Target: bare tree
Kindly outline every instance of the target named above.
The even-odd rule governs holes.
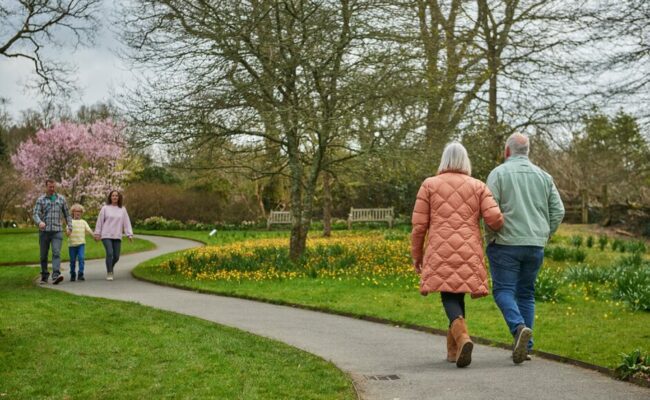
[[[7,58],[26,59],[32,63],[34,72],[39,77],[33,86],[43,93],[51,95],[69,92],[74,86],[71,76],[73,69],[68,63],[48,58],[44,51],[47,47],[58,47],[64,44],[76,46],[92,41],[97,22],[95,15],[101,0],[5,0],[0,3],[0,55]]]
[[[487,86],[478,93],[479,101],[487,106],[486,143],[494,163],[500,162],[505,138],[513,132],[533,128],[538,132],[548,132],[549,127],[579,120],[581,114],[589,109],[588,99],[592,97],[595,88],[587,89],[577,76],[585,68],[578,55],[578,49],[591,40],[582,33],[582,25],[588,13],[583,0],[570,1],[554,0],[477,0],[481,22],[481,34],[477,43],[485,57],[489,78]]]
[[[290,245],[291,258],[296,259],[303,253],[313,209],[317,182],[322,171],[353,156],[357,151],[348,140],[341,140],[352,128],[343,125],[365,100],[351,89],[360,75],[373,77],[369,85],[379,86],[382,76],[366,73],[371,69],[364,39],[366,17],[375,10],[372,2],[351,0],[327,1],[263,0],[247,2],[172,0],[157,1],[139,0],[126,14],[126,42],[135,50],[131,55],[134,61],[153,66],[157,78],[148,80],[130,99],[132,121],[146,140],[169,144],[185,149],[213,149],[218,156],[214,163],[234,171],[245,171],[258,176],[282,175],[287,177],[290,187],[290,202],[293,221]]]
[[[479,91],[488,78],[483,60],[483,55],[476,47],[480,26],[479,8],[468,6],[466,1],[454,0],[444,2],[419,0],[411,3],[419,21],[419,37],[423,51],[426,107],[427,112],[425,134],[427,147],[441,149],[444,144],[451,139],[466,116]]]
[[[600,83],[602,102],[608,104],[614,110],[624,108],[631,111],[640,118],[642,124],[647,125],[650,121],[650,113],[645,105],[650,101],[650,33],[648,29],[650,25],[650,2],[643,0],[603,0],[589,3],[589,18],[585,20],[583,29],[589,33],[592,44],[590,51],[597,56],[590,59],[591,72],[595,83]]]

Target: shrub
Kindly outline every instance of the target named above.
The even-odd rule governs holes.
[[[587,264],[576,264],[568,267],[564,272],[564,276],[567,281],[575,283],[598,283],[602,284],[608,282],[612,277],[612,270],[607,268],[595,268]]]
[[[625,243],[626,251],[634,254],[638,253],[643,255],[646,251],[646,246],[644,242],[640,241],[631,241]]]
[[[603,251],[607,245],[608,243],[608,238],[606,235],[602,235],[600,236],[598,241],[600,250]]]
[[[583,237],[579,235],[575,235],[570,238],[570,240],[571,244],[575,247],[578,248],[582,246],[583,242]]]
[[[564,247],[560,246],[550,246],[545,248],[544,252],[546,257],[551,259],[555,261],[565,261],[568,257],[568,249]]]
[[[594,244],[594,239],[592,235],[588,236],[586,241],[586,245],[588,248],[592,248]]]
[[[125,203],[133,220],[144,220],[149,217],[160,216],[170,220],[188,221],[193,220],[205,223],[210,223],[217,220],[228,222],[248,220],[256,220],[258,215],[256,211],[258,207],[253,201],[245,196],[216,191],[185,188],[180,185],[153,183],[133,183],[125,189]]]
[[[619,266],[615,268],[612,276],[613,282],[612,296],[616,299],[625,301],[629,305],[632,310],[637,311],[641,310],[650,311],[650,262],[644,262],[639,252],[630,256],[622,258]]]
[[[621,354],[622,360],[621,364],[615,369],[617,375],[621,380],[626,380],[633,376],[640,375],[650,376],[650,358],[647,353],[643,352],[639,349],[637,349],[628,354],[623,353]]]
[[[550,246],[545,248],[545,256],[555,261],[566,261],[583,262],[586,258],[586,253],[584,250],[577,248],[573,249],[560,246]]]
[[[331,230],[347,230],[347,220],[343,219],[333,218],[331,220]],[[322,231],[324,226],[322,220],[316,220],[311,222],[310,230],[317,231]]]
[[[535,299],[544,302],[559,301],[562,297],[559,290],[565,282],[560,271],[556,269],[542,268],[539,273],[535,285]]]
[[[175,220],[168,220],[162,217],[151,217],[142,221],[138,221],[135,226],[140,229],[151,230],[181,230],[186,228],[182,222]]]
[[[618,239],[614,239],[611,245],[612,251],[620,251],[621,253],[625,252],[625,244],[622,240]]]

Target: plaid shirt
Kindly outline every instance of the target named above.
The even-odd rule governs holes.
[[[37,225],[44,221],[46,225],[45,231],[58,232],[63,230],[61,221],[64,217],[68,228],[72,228],[72,221],[68,207],[65,198],[57,194],[53,194],[56,196],[54,201],[51,200],[49,195],[42,195],[37,199],[33,214],[33,219]]]

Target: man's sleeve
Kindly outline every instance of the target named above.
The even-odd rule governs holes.
[[[64,216],[66,220],[67,229],[70,230],[72,229],[72,221],[71,217],[67,204],[67,203],[64,198],[62,204],[62,209]]]
[[[501,197],[499,180],[498,177],[498,173],[494,170],[490,172],[486,181],[486,184],[489,190],[492,194],[492,196],[497,205],[499,209],[501,209],[500,198]],[[496,232],[490,228],[486,223],[485,225],[485,234],[487,242],[493,242],[496,238]]]
[[[555,233],[563,219],[565,212],[564,206],[558,191],[553,181],[551,181],[551,189],[549,199],[549,219],[550,233],[551,235]]]
[[[489,175],[487,179],[486,183],[496,203],[500,206],[500,187],[498,177],[498,173],[497,173],[493,170]]]
[[[41,211],[41,204],[40,199],[37,199],[33,212],[33,218],[34,222],[38,225],[42,222],[40,217]]]

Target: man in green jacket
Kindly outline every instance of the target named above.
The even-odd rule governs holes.
[[[487,184],[500,208],[504,216],[505,223],[499,232],[488,231],[487,236],[488,241],[487,252],[493,284],[493,296],[514,338],[513,361],[518,364],[529,358],[528,354],[533,347],[532,332],[535,315],[535,301],[534,294],[536,278],[543,261],[544,247],[549,238],[558,228],[564,216],[564,209],[560,196],[551,176],[528,160],[529,140],[525,135],[513,134],[507,140],[505,150],[505,162],[493,170],[488,177]]]

